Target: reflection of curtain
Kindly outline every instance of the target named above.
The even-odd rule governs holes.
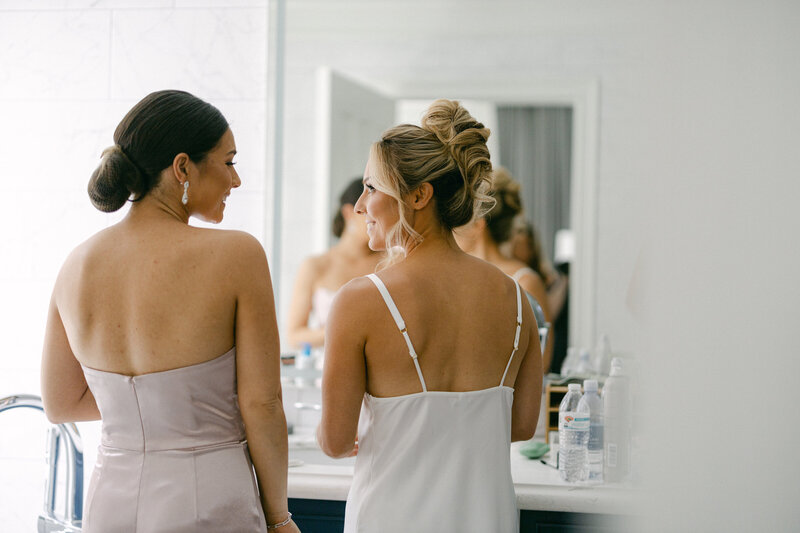
[[[571,126],[572,118],[572,108],[562,107],[498,106],[498,138],[500,149],[499,160],[522,185],[523,204],[526,219],[533,223],[542,242],[543,251],[549,259],[553,261],[554,234],[557,230],[570,227]]]

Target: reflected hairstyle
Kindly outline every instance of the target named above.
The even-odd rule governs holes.
[[[489,189],[492,166],[486,142],[490,134],[490,130],[470,115],[467,110],[456,101],[438,99],[428,108],[421,121],[421,127],[408,124],[400,125],[387,130],[379,141],[372,145],[370,155],[374,167],[370,169],[374,187],[398,201],[399,221],[387,231],[386,240],[388,255],[387,262],[392,264],[398,257],[394,247],[403,247],[408,238],[420,241],[421,237],[407,222],[407,208],[404,197],[425,183],[431,183],[438,217],[443,227],[450,230],[466,224],[485,211],[492,201],[486,193]]]
[[[341,211],[345,205],[350,205],[354,207],[363,190],[363,185],[361,176],[353,179],[343,191],[340,196],[339,201],[339,207],[332,221],[332,232],[335,237],[340,238],[344,231],[346,223]]]
[[[113,137],[115,144],[104,151],[100,165],[93,173],[88,185],[88,194],[94,206],[104,212],[112,212],[121,208],[128,200],[137,201],[144,197],[158,184],[161,171],[170,166],[177,154],[186,153],[193,162],[198,163],[216,146],[229,127],[228,122],[216,107],[184,91],[164,90],[149,94],[132,108],[117,126]]]
[[[538,274],[544,280],[548,280],[549,265],[542,251],[541,242],[537,232],[532,223],[526,220],[519,221],[518,218],[514,231],[528,240],[532,254],[528,266]]]
[[[494,205],[485,216],[487,228],[493,241],[498,244],[502,244],[510,239],[515,217],[522,212],[522,203],[520,191],[521,187],[519,183],[513,179],[507,169],[498,166],[492,173],[492,185],[489,193],[495,201]]]

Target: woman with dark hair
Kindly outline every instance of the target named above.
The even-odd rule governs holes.
[[[355,213],[354,206],[362,191],[361,177],[349,183],[340,196],[339,208],[334,217],[332,225],[332,234],[339,239],[326,253],[308,258],[300,266],[296,278],[288,316],[288,337],[291,345],[298,347],[306,343],[313,347],[323,346],[325,324],[334,296],[340,287],[352,279],[374,272],[382,254],[370,250],[363,216]]]
[[[390,129],[373,145],[363,179],[364,190],[354,208],[366,218],[370,248],[389,252],[385,267],[377,274],[352,280],[338,292],[328,319],[322,393],[322,419],[317,432],[321,449],[334,458],[358,454],[345,512],[344,532],[408,532],[479,531],[505,533],[518,532],[516,499],[510,469],[510,441],[530,439],[536,427],[541,397],[542,371],[537,326],[530,306],[517,283],[495,267],[460,250],[452,233],[485,209],[491,166],[486,140],[490,132],[457,102],[437,99],[422,118],[422,126],[402,125]]]
[[[151,531],[297,531],[287,508],[287,431],[281,398],[278,334],[269,271],[263,248],[255,238],[243,232],[203,229],[187,225],[191,216],[218,223],[223,218],[228,194],[242,183],[234,166],[235,140],[226,120],[215,107],[183,91],[158,91],[147,96],[130,110],[114,132],[114,145],[103,153],[102,161],[89,182],[89,198],[103,212],[117,211],[129,200],[132,206],[123,220],[92,236],[69,255],[59,273],[51,299],[42,360],[42,395],[46,414],[53,423],[102,419],[102,439],[88,491],[83,532]]]

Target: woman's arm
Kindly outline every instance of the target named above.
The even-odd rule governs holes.
[[[512,409],[512,422],[511,437],[512,441],[528,440],[532,438],[538,422],[542,392],[542,359],[537,328],[530,304],[524,298],[523,305],[523,325],[527,330],[527,344],[523,359],[514,382],[514,399]]]
[[[366,388],[366,366],[364,350],[366,339],[363,294],[371,282],[365,278],[357,278],[343,287],[335,298],[327,321],[325,355],[322,385],[322,415],[317,434],[317,439],[323,452],[332,457],[343,457],[353,455],[357,452],[357,429],[361,405]]]
[[[248,234],[237,233],[232,249],[237,251],[232,262],[237,282],[235,333],[238,401],[244,423],[251,458],[255,468],[263,508],[268,524],[279,523],[288,517],[287,486],[288,458],[287,427],[282,401],[280,378],[280,346],[270,274],[264,250],[258,241]]]
[[[551,319],[553,323],[557,320],[560,314],[566,300],[568,284],[568,276],[564,274],[555,273],[555,279],[548,289],[547,293],[548,305],[551,315]]]
[[[313,288],[313,283],[318,274],[313,264],[314,258],[309,258],[302,263],[297,274],[291,299],[287,323],[287,329],[288,339],[291,345],[299,347],[304,343],[308,343],[313,347],[322,346],[324,341],[324,328],[311,329],[307,326],[312,308]]]
[[[100,414],[93,395],[88,386],[83,371],[72,350],[58,309],[54,290],[50,303],[44,341],[41,369],[41,389],[44,408],[47,418],[53,423],[74,422],[100,419]]]
[[[521,287],[535,298],[542,308],[546,321],[552,325],[552,317],[549,305],[548,294],[543,280],[534,272],[523,275],[519,281]],[[542,359],[542,368],[545,373],[549,371],[552,358],[552,342],[547,342]]]

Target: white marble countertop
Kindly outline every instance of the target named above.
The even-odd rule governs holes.
[[[593,485],[567,483],[561,480],[557,470],[536,460],[530,460],[520,454],[518,450],[522,443],[513,443],[511,451],[511,467],[519,509],[581,513],[610,514],[629,514],[634,493],[631,487],[607,484]],[[289,467],[288,486],[288,497],[296,498],[345,501],[352,480],[354,458],[335,460],[327,459],[327,464],[312,464],[315,454],[322,454],[320,450],[307,448],[302,450],[289,450],[290,458],[305,456],[304,465]]]

